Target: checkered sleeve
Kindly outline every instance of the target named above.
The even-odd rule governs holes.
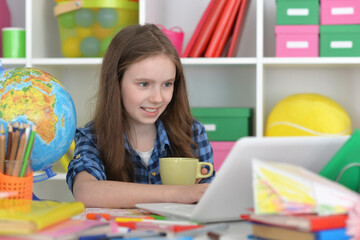
[[[194,142],[198,145],[199,150],[198,155],[199,153],[199,160],[202,162],[208,162],[214,165],[213,160],[213,151],[206,134],[205,127],[198,121],[194,119],[192,128],[193,132],[193,138]],[[200,183],[207,183],[211,182],[215,175],[215,169],[213,175],[208,178],[204,179],[202,179]]]
[[[97,179],[100,180],[106,180],[105,170],[102,162],[99,157],[99,152],[96,145],[95,136],[91,132],[89,127],[85,127],[76,130],[75,137],[75,147],[74,158],[70,162],[68,168],[66,179],[69,188],[72,192],[73,188],[74,180],[77,174],[82,171],[86,171]]]

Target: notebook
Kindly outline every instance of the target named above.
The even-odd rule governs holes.
[[[285,162],[295,164],[306,168],[315,172],[319,172],[347,140],[350,136],[342,136],[340,137],[245,137],[238,140],[233,147],[217,173],[214,179],[202,197],[197,204],[159,203],[150,203],[136,204],[136,207],[158,214],[168,217],[173,217],[196,221],[201,223],[240,220],[240,215],[249,213],[249,209],[253,207],[251,164],[252,158],[258,158],[267,161]]]

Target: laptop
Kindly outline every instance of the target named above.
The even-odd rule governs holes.
[[[161,203],[148,203],[136,204],[137,208],[144,209],[154,213],[168,217],[172,217],[205,223],[231,221],[240,219],[240,215],[249,213],[249,209],[253,208],[252,177],[252,172],[251,163],[253,158],[257,158],[264,161],[283,162],[294,164],[304,167],[314,172],[319,172],[347,140],[350,136],[343,136],[339,137],[266,137],[262,138],[256,137],[243,137],[236,142],[211,183],[197,204]]]

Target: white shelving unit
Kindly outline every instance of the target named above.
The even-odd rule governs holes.
[[[182,59],[187,80],[190,103],[192,107],[248,107],[253,109],[253,136],[264,137],[264,128],[267,117],[276,103],[288,95],[304,92],[313,92],[323,94],[333,99],[342,105],[348,112],[353,122],[353,128],[360,128],[360,93],[359,69],[360,58],[275,58],[275,38],[274,33],[276,10],[275,0],[249,0],[248,9],[244,22],[243,29],[236,57],[232,58],[190,58]],[[19,9],[24,9],[23,27],[27,29],[27,57],[23,59],[2,59],[3,67],[24,66],[40,68],[52,74],[62,82],[69,91],[72,96],[76,106],[78,126],[84,125],[91,117],[96,94],[102,58],[64,58],[61,53],[57,20],[53,15],[55,1],[43,0],[8,0],[12,12],[21,28],[21,14],[17,14]],[[183,48],[184,50],[202,14],[210,0],[139,0],[139,22],[142,24],[146,22],[159,23],[168,28],[179,25],[185,33]],[[64,181],[64,175],[49,182]]]

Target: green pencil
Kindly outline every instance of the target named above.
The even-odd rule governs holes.
[[[30,156],[30,155],[34,140],[36,131],[36,125],[33,125],[32,127],[32,131],[31,131],[28,143],[26,149],[20,173],[20,175],[18,176],[23,177],[25,172],[25,171],[27,167]]]

